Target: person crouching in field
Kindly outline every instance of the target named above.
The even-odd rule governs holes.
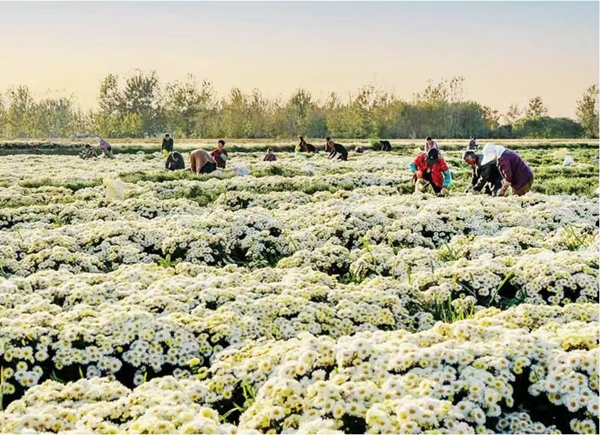
[[[267,151],[267,153],[264,158],[263,161],[268,162],[276,161],[277,159],[273,149],[271,148],[270,147]]]
[[[380,140],[379,143],[379,150],[382,151],[388,152],[392,150],[392,148],[390,142],[387,140]]]
[[[172,171],[177,170],[181,170],[185,169],[185,164],[183,156],[178,152],[173,152],[168,155],[165,165],[165,168]]]
[[[80,158],[84,159],[85,160],[97,157],[96,153],[91,144],[85,144],[85,145],[83,149],[80,153]]]
[[[217,166],[216,162],[210,154],[204,150],[199,149],[194,151],[189,155],[190,165],[190,169],[192,173],[196,175],[203,174],[208,174],[213,172],[216,170]]]
[[[299,137],[300,141],[299,145],[297,145],[295,151],[298,152],[315,153],[317,148],[313,145],[306,142],[302,136],[301,136]]]
[[[479,192],[483,191],[485,194],[492,195],[496,195],[502,186],[502,177],[495,162],[490,162],[485,165],[481,164],[483,158],[483,154],[476,154],[474,151],[468,150],[463,153],[463,159],[468,165],[472,167],[472,178],[471,183],[466,192],[466,193]]]
[[[215,162],[218,168],[225,169],[226,165],[226,161],[228,160],[228,154],[225,148],[225,140],[219,140],[218,144],[218,148],[212,151],[211,155]]]
[[[424,193],[430,185],[436,195],[446,194],[446,190],[452,182],[451,174],[445,160],[439,155],[439,151],[434,148],[425,153],[420,153],[415,160],[409,167],[411,171],[414,175],[413,180],[415,183],[415,193]]]
[[[514,195],[519,196],[524,195],[531,190],[534,176],[532,170],[522,158],[517,153],[502,146],[491,143],[487,143],[482,150],[483,155],[482,166],[493,161],[497,162],[498,168],[503,179],[503,184],[497,195],[503,197],[510,186]]]
[[[164,137],[162,142],[162,146],[161,149],[164,157],[167,158],[173,151],[174,147],[174,143],[173,138],[170,137],[170,134],[166,133]]]
[[[428,136],[427,138],[426,136],[425,153],[432,149],[436,149],[439,150],[438,144],[431,138],[433,137]]]
[[[103,139],[99,137],[99,147],[105,157],[108,158],[113,159],[114,157],[113,153],[112,152],[112,148],[110,144]]]
[[[328,136],[325,141],[327,141],[325,147],[326,151],[330,153],[329,155],[329,159],[333,159],[336,155],[340,155],[337,158],[340,160],[347,161],[348,157],[348,151],[343,145],[333,142]]]

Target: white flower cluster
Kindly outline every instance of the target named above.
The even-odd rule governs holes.
[[[524,197],[492,198],[457,194],[447,198],[407,195],[409,157],[369,153],[347,162],[330,161],[321,153],[304,160],[283,153],[276,162],[263,163],[261,153],[234,154],[230,165],[249,169],[241,178],[228,169],[219,178],[164,172],[162,157],[157,153],[86,161],[67,156],[8,156],[0,160],[0,275],[0,407],[0,432],[189,433],[596,433],[598,429],[598,381],[599,213],[596,199],[529,194]],[[124,200],[107,201],[101,180],[107,177],[127,180]]]
[[[238,349],[231,348],[216,356],[208,373],[177,380],[167,377],[152,380],[130,390],[117,383],[97,378],[64,385],[50,381],[29,390],[22,399],[10,404],[0,420],[0,431],[17,432],[30,428],[39,431],[74,429],[87,432],[208,433],[229,433],[233,430],[287,433],[298,431],[317,432],[321,423],[330,430],[354,433],[416,433],[435,429],[446,433],[507,431],[540,433],[596,430],[598,415],[598,311],[594,304],[574,304],[566,308],[524,305],[502,312],[490,310],[478,314],[475,319],[448,324],[439,323],[429,330],[417,333],[402,331],[364,332],[336,340],[304,333],[286,341],[261,340]],[[239,418],[238,428],[218,423],[218,417],[234,409],[234,404],[245,407]],[[242,385],[249,385],[254,397],[243,398],[240,393]],[[531,325],[531,316],[537,319],[535,327]],[[545,412],[535,410],[546,405]]]

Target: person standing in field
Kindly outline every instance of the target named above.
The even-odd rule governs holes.
[[[103,139],[99,137],[99,147],[105,157],[108,158],[113,159],[114,157],[113,153],[112,152],[112,148],[110,144]]]
[[[433,149],[437,149],[439,152],[439,148],[437,143],[433,140],[431,136],[427,136],[429,137],[426,137],[425,151],[426,154],[429,150]]]
[[[161,148],[164,158],[168,158],[169,154],[173,152],[174,147],[174,143],[173,138],[170,137],[170,134],[166,133],[164,137],[162,142],[162,146]]]
[[[192,173],[196,175],[203,174],[208,174],[213,172],[216,170],[217,166],[216,162],[211,155],[207,151],[199,149],[194,151],[189,155],[190,165],[190,169]]]
[[[276,161],[277,159],[273,149],[271,148],[270,147],[267,151],[267,153],[264,158],[263,161],[268,162]]]
[[[502,186],[502,177],[498,169],[496,162],[492,161],[484,165],[480,164],[483,160],[483,154],[476,154],[474,151],[468,150],[463,155],[463,160],[472,167],[472,178],[471,183],[466,192],[466,193],[479,192],[483,191],[485,194],[492,195],[496,195]]]
[[[420,153],[417,157],[414,162],[409,165],[410,170],[414,174],[413,179],[415,183],[415,193],[423,193],[430,185],[436,195],[445,194],[446,190],[450,185],[452,181],[451,173],[444,159],[440,156],[439,152],[436,148],[432,148],[426,153]]]
[[[225,140],[219,140],[218,144],[218,148],[211,152],[211,155],[215,162],[218,168],[225,169],[226,165],[226,161],[228,160],[228,155],[227,150],[225,150]]]
[[[498,192],[498,196],[504,196],[510,186],[514,195],[519,196],[524,195],[531,190],[534,178],[532,169],[527,164],[517,153],[502,146],[491,143],[487,143],[482,150],[483,156],[481,164],[485,165],[493,161],[497,162],[498,168],[503,179],[503,183],[502,187]]]
[[[471,136],[470,139],[470,141],[468,145],[468,150],[474,151],[478,149],[478,144],[475,136]]]
[[[326,139],[326,151],[330,153],[329,155],[329,159],[333,159],[337,155],[339,154],[338,159],[340,160],[347,161],[348,157],[348,151],[343,145],[333,142],[328,136]]]

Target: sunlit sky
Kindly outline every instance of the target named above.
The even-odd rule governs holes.
[[[599,82],[599,2],[382,2],[236,3],[232,2],[30,3],[0,3],[0,92],[14,85],[27,84],[37,97],[73,94],[84,109],[95,108],[100,80],[110,73],[126,75],[135,69],[156,70],[163,82],[185,78],[188,73],[211,80],[220,97],[224,95],[235,85],[248,92],[257,87],[268,97],[289,97],[296,88],[306,88],[323,101],[333,90],[344,97],[366,83],[373,83],[406,99],[424,88],[428,81],[460,75],[466,79],[466,96],[504,112],[512,102],[524,106],[529,98],[540,95],[554,116],[574,116],[576,101],[588,86]]]

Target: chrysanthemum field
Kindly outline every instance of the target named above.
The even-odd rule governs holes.
[[[74,156],[9,155],[0,157],[0,432],[188,433],[598,433],[598,421],[598,266],[600,241],[598,199],[590,194],[598,187],[598,166],[588,160],[566,169],[558,162],[536,166],[535,192],[522,197],[495,198],[463,195],[469,170],[459,162],[458,153],[447,153],[456,180],[449,198],[412,194],[407,156],[369,152],[344,162],[329,161],[322,153],[306,160],[283,152],[276,163],[262,163],[262,153],[233,153],[228,169],[218,177],[165,172],[160,154],[118,154],[114,160],[83,161]],[[127,184],[124,201],[109,200],[102,179],[118,177]],[[233,167],[244,163],[252,175],[235,177]],[[530,160],[544,160],[544,149],[529,152]]]

